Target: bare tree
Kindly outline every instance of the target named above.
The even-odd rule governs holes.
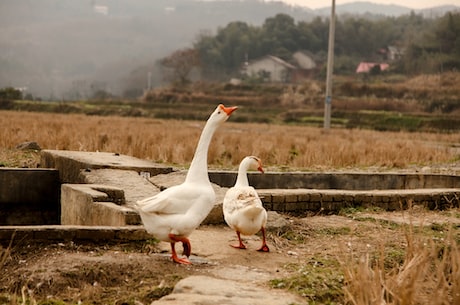
[[[162,66],[169,70],[166,78],[174,84],[181,86],[188,84],[190,81],[189,77],[190,73],[194,67],[200,67],[200,62],[199,55],[198,51],[192,48],[184,48],[186,49],[181,49],[174,52],[170,55],[162,59],[161,62]]]

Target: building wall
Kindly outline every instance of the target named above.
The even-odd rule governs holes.
[[[259,74],[260,71],[264,71],[269,72],[270,76],[270,82],[285,82],[289,80],[289,70],[281,64],[275,61],[270,58],[263,58],[253,62],[249,64],[246,68],[246,73],[251,76],[255,76]]]

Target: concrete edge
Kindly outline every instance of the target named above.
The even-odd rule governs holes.
[[[99,242],[101,241],[113,243],[128,242],[143,241],[153,239],[152,235],[146,232],[143,226],[128,226],[124,227],[102,226],[87,226],[65,225],[36,225],[32,226],[0,226],[0,244],[4,245],[35,242],[53,243],[64,242],[76,242],[80,243],[89,242]]]

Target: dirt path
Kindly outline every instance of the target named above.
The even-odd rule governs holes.
[[[221,280],[229,280],[245,287],[256,287],[265,291],[268,296],[279,296],[281,300],[297,300],[299,304],[307,300],[282,289],[273,289],[269,281],[290,277],[305,265],[320,266],[329,258],[344,258],[351,253],[356,255],[377,249],[388,241],[404,250],[405,234],[400,221],[410,222],[415,219],[428,226],[435,227],[437,235],[450,224],[460,227],[460,209],[446,212],[435,212],[420,210],[410,212],[357,212],[347,216],[319,216],[300,218],[284,216],[290,222],[290,229],[282,234],[271,232],[269,238],[270,253],[257,252],[261,242],[259,236],[245,237],[246,250],[234,249],[228,245],[237,241],[235,233],[226,226],[202,226],[190,236],[192,247],[191,266],[177,265],[170,261],[170,246],[166,243],[155,244],[149,242],[112,245],[91,244],[81,245],[70,243],[45,245],[21,244],[11,249],[9,253],[2,248],[0,259],[3,265],[0,277],[0,304],[7,303],[15,293],[20,304],[21,294],[32,300],[60,300],[67,303],[98,304],[148,304],[170,293],[179,280],[197,276],[203,276]]]

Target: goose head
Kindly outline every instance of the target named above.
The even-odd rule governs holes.
[[[255,156],[247,156],[249,157],[245,157],[241,163],[247,170],[251,169],[260,171],[261,173],[265,173],[264,172],[262,165],[261,159]]]
[[[210,116],[208,120],[208,123],[219,125],[226,121],[229,117],[238,107],[234,106],[235,107],[226,107],[222,104],[219,104],[212,114]]]

